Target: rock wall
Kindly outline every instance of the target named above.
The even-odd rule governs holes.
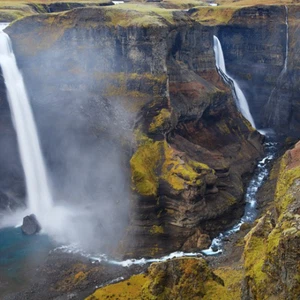
[[[278,135],[299,137],[299,114],[298,95],[299,91],[298,72],[298,60],[299,38],[297,33],[299,28],[297,17],[300,9],[296,6],[283,6],[256,6],[238,9],[233,13],[226,25],[220,26],[217,34],[221,42],[223,48],[227,71],[238,81],[242,89],[245,94],[255,121],[258,128],[272,128]],[[284,69],[285,61],[287,61],[287,70]],[[287,19],[288,27],[286,24]]]
[[[215,29],[195,22],[184,12],[163,14],[113,8],[84,8],[60,14],[33,16],[15,23],[7,30],[12,38],[19,65],[23,72],[38,124],[47,160],[54,178],[54,183],[64,192],[70,173],[76,174],[78,163],[72,160],[70,135],[85,145],[107,143],[111,145],[108,149],[121,148],[121,166],[114,175],[122,174],[122,179],[114,182],[114,189],[121,189],[117,196],[126,207],[120,184],[128,184],[128,163],[130,155],[131,176],[133,192],[131,198],[130,223],[118,251],[123,256],[149,255],[154,256],[181,249],[186,251],[206,248],[210,242],[210,236],[231,225],[243,212],[244,177],[253,171],[256,160],[262,152],[261,137],[236,110],[230,91],[222,82],[215,69],[212,39]],[[104,173],[99,182],[98,193],[91,194],[96,201],[100,201]],[[75,180],[74,200],[80,182]],[[108,156],[105,160],[117,160]],[[104,160],[100,159],[99,170]],[[115,179],[108,176],[107,182]],[[134,128],[134,140],[131,134]],[[67,164],[72,161],[72,168]]]
[[[300,238],[299,234],[300,224],[299,211],[300,213],[299,192],[299,174],[300,167],[299,163],[300,143],[298,142],[292,150],[287,151],[282,158],[275,193],[275,198],[271,209],[259,219],[256,225],[248,234],[245,238],[246,244],[245,243],[244,258],[245,276],[242,299],[263,299],[275,297],[278,299],[298,299],[300,295],[300,281],[299,277],[300,271],[300,266],[299,259],[300,255],[299,248]]]

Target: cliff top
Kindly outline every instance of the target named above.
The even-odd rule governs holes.
[[[26,1],[14,0],[4,1],[0,3],[0,22],[11,22],[20,18],[32,15],[47,13],[56,13],[71,10],[75,8],[103,6],[115,9],[120,12],[134,11],[138,12],[134,18],[139,18],[138,22],[134,22],[134,26],[146,22],[147,25],[152,22],[155,14],[154,23],[157,23],[157,16],[159,19],[158,24],[164,19],[163,23],[174,23],[173,16],[175,11],[186,11],[194,7],[198,12],[193,14],[192,19],[207,25],[215,25],[228,23],[237,9],[250,6],[261,5],[286,5],[297,4],[295,0],[287,0],[283,1],[273,0],[213,0],[188,0],[184,1],[178,0],[126,0],[124,4],[114,5],[113,0],[76,0],[74,1],[62,0],[58,2],[51,0],[24,0]],[[127,22],[127,23],[130,25],[133,22]]]

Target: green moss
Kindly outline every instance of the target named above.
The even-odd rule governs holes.
[[[237,7],[227,6],[207,7],[199,7],[195,13],[192,16],[193,19],[198,22],[205,25],[214,26],[222,24],[227,24],[231,19],[234,13],[238,8]]]
[[[166,123],[170,121],[171,114],[170,111],[164,108],[162,109],[161,109],[158,115],[154,117],[151,123],[150,124],[149,128],[149,132],[152,133],[158,130],[158,129],[162,129],[166,124]]]
[[[162,177],[173,189],[178,190],[182,190],[186,188],[186,186],[191,185],[199,186],[205,183],[203,178],[207,171],[212,171],[207,165],[191,160],[184,161],[181,157],[180,154],[175,152],[165,141],[164,146],[164,162],[162,168]],[[204,170],[204,173],[201,172]]]
[[[281,290],[284,293],[289,290],[289,294],[297,295],[297,281],[288,280],[282,279],[282,266],[289,263],[288,258],[296,264],[296,260],[292,258],[297,256],[298,242],[300,235],[297,227],[299,223],[297,216],[291,209],[297,202],[299,190],[296,180],[300,177],[300,167],[297,162],[297,158],[293,160],[288,151],[281,160],[275,194],[275,202],[276,210],[270,210],[260,219],[252,230],[248,234],[245,239],[246,243],[244,251],[244,264],[246,272],[247,283],[253,295],[256,299],[266,299],[273,294],[275,289]],[[282,293],[279,298],[284,297]],[[276,225],[274,227],[274,221],[276,221]],[[296,271],[289,270],[291,273]]]
[[[133,26],[150,27],[157,26],[164,26],[168,23],[174,23],[173,16],[173,10],[169,10],[165,9],[149,4],[130,4],[128,3],[121,6],[106,7],[106,16],[108,16],[107,24],[115,26],[120,26],[124,27]]]
[[[250,235],[250,238],[246,239],[245,251],[244,260],[244,266],[246,270],[246,275],[253,280],[250,281],[251,289],[257,292],[257,294],[261,294],[265,284],[268,277],[266,273],[263,272],[263,266],[265,261],[266,255],[266,242],[264,238]]]
[[[21,11],[20,10],[16,10],[10,9],[11,10],[4,9],[0,9],[0,22],[11,22],[23,17],[30,15],[30,13]]]
[[[287,207],[295,200],[293,193],[289,190],[293,184],[295,180],[300,178],[300,166],[296,166],[292,168],[289,168],[288,165],[289,158],[287,152],[283,157],[281,161],[280,167],[277,184],[276,187],[275,195],[276,207],[280,213],[280,220],[283,216],[285,211],[286,212],[287,211]]]
[[[139,300],[141,296],[141,291],[143,286],[146,282],[146,277],[142,273],[138,275],[133,275],[130,279],[114,284],[98,289],[90,296],[85,299],[88,300],[97,300],[110,299],[129,300],[127,299],[135,300]]]
[[[162,142],[154,142],[150,139],[147,139],[144,144],[140,145],[135,153],[132,157],[130,161],[132,176],[132,180],[134,189],[141,195],[146,196],[157,196],[158,181],[157,172],[158,163],[161,157],[161,150]]]
[[[153,225],[151,229],[150,228],[150,233],[153,234],[163,234],[164,232],[164,230],[162,226]]]

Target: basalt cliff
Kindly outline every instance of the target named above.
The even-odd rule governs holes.
[[[74,170],[80,186],[80,169],[67,165],[64,158],[74,154],[71,150],[64,153],[64,135],[73,133],[74,143],[87,145],[91,148],[109,144],[101,154],[97,166],[103,168],[113,149],[122,149],[118,154],[118,171],[126,180],[119,180],[108,167],[106,185],[111,185],[117,199],[116,206],[126,220],[126,226],[120,234],[120,226],[115,228],[118,234],[108,250],[120,257],[156,257],[175,251],[199,251],[208,247],[213,237],[233,225],[243,215],[245,187],[263,151],[263,136],[251,126],[238,110],[232,92],[217,72],[213,47],[213,35],[219,38],[223,48],[227,71],[238,82],[246,97],[257,128],[272,128],[283,140],[287,137],[299,138],[298,63],[298,33],[300,7],[296,5],[237,7],[239,6],[201,7],[186,9],[166,9],[163,4],[144,6],[140,4],[124,4],[124,6],[81,7],[57,13],[37,13],[14,22],[5,31],[10,35],[19,66],[22,70],[37,122],[46,159],[55,184],[63,190],[67,181],[66,170]],[[264,299],[278,294],[283,299],[298,299],[292,296],[299,295],[298,236],[297,176],[298,146],[285,155],[282,160],[273,204],[261,217],[242,242],[244,262],[234,270],[211,271],[202,259],[172,261],[151,266],[147,274],[131,279],[127,285],[138,284],[139,289],[135,299],[168,299],[169,291],[174,299],[190,299],[186,296],[179,298],[178,283],[182,284],[185,292],[197,299],[214,299],[224,293],[224,281],[228,274],[236,274],[233,283],[242,287],[237,294],[229,294],[220,299],[231,299],[237,295],[246,299]],[[17,206],[23,201],[25,192],[21,168],[16,150],[14,154],[14,193],[19,193],[18,201],[8,198],[12,191],[5,189],[6,172],[0,173],[0,207]],[[4,84],[0,77],[1,120],[0,143],[3,135],[8,134],[13,145],[15,140],[4,93]],[[7,161],[8,153],[4,152],[0,156],[4,171],[11,164]],[[203,281],[201,288],[185,289],[194,280]],[[196,277],[199,272],[206,273],[205,279]],[[112,217],[112,223],[118,223],[118,217]],[[89,187],[99,184],[96,179]],[[209,290],[214,288],[216,292],[211,295]],[[99,201],[95,192],[93,201]]]
[[[115,137],[114,143],[123,143],[124,169],[131,167],[132,194],[129,212],[130,220],[126,234],[119,247],[119,252],[128,256],[159,255],[176,250],[198,250],[210,246],[210,236],[230,225],[243,214],[243,178],[253,171],[256,160],[262,153],[262,137],[250,125],[237,110],[229,88],[222,82],[216,70],[212,41],[219,28],[199,24],[190,13],[171,11],[166,16],[131,9],[126,11],[116,8],[84,8],[58,14],[44,14],[26,18],[13,24],[7,31],[11,36],[19,65],[23,72],[30,97],[37,112],[37,121],[41,123],[41,140],[45,144],[46,157],[55,165],[58,143],[52,140],[50,131],[61,124],[51,124],[51,110],[59,110],[61,114],[74,114],[74,122],[84,119],[89,129],[85,134],[97,136],[99,140],[107,138],[108,131],[118,130],[121,136]],[[133,117],[125,119],[122,113],[117,114],[116,107],[120,107]],[[123,136],[132,129],[134,136],[128,140]],[[126,167],[126,156],[130,164]],[[41,109],[47,105],[47,111]]]

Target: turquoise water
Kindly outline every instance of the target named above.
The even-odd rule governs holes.
[[[23,235],[20,227],[18,228],[8,228],[0,229],[0,295],[12,292],[17,291],[29,282],[31,277],[38,266],[42,262],[46,259],[49,252],[53,248],[53,244],[47,235],[37,234],[39,235],[29,236]]]

